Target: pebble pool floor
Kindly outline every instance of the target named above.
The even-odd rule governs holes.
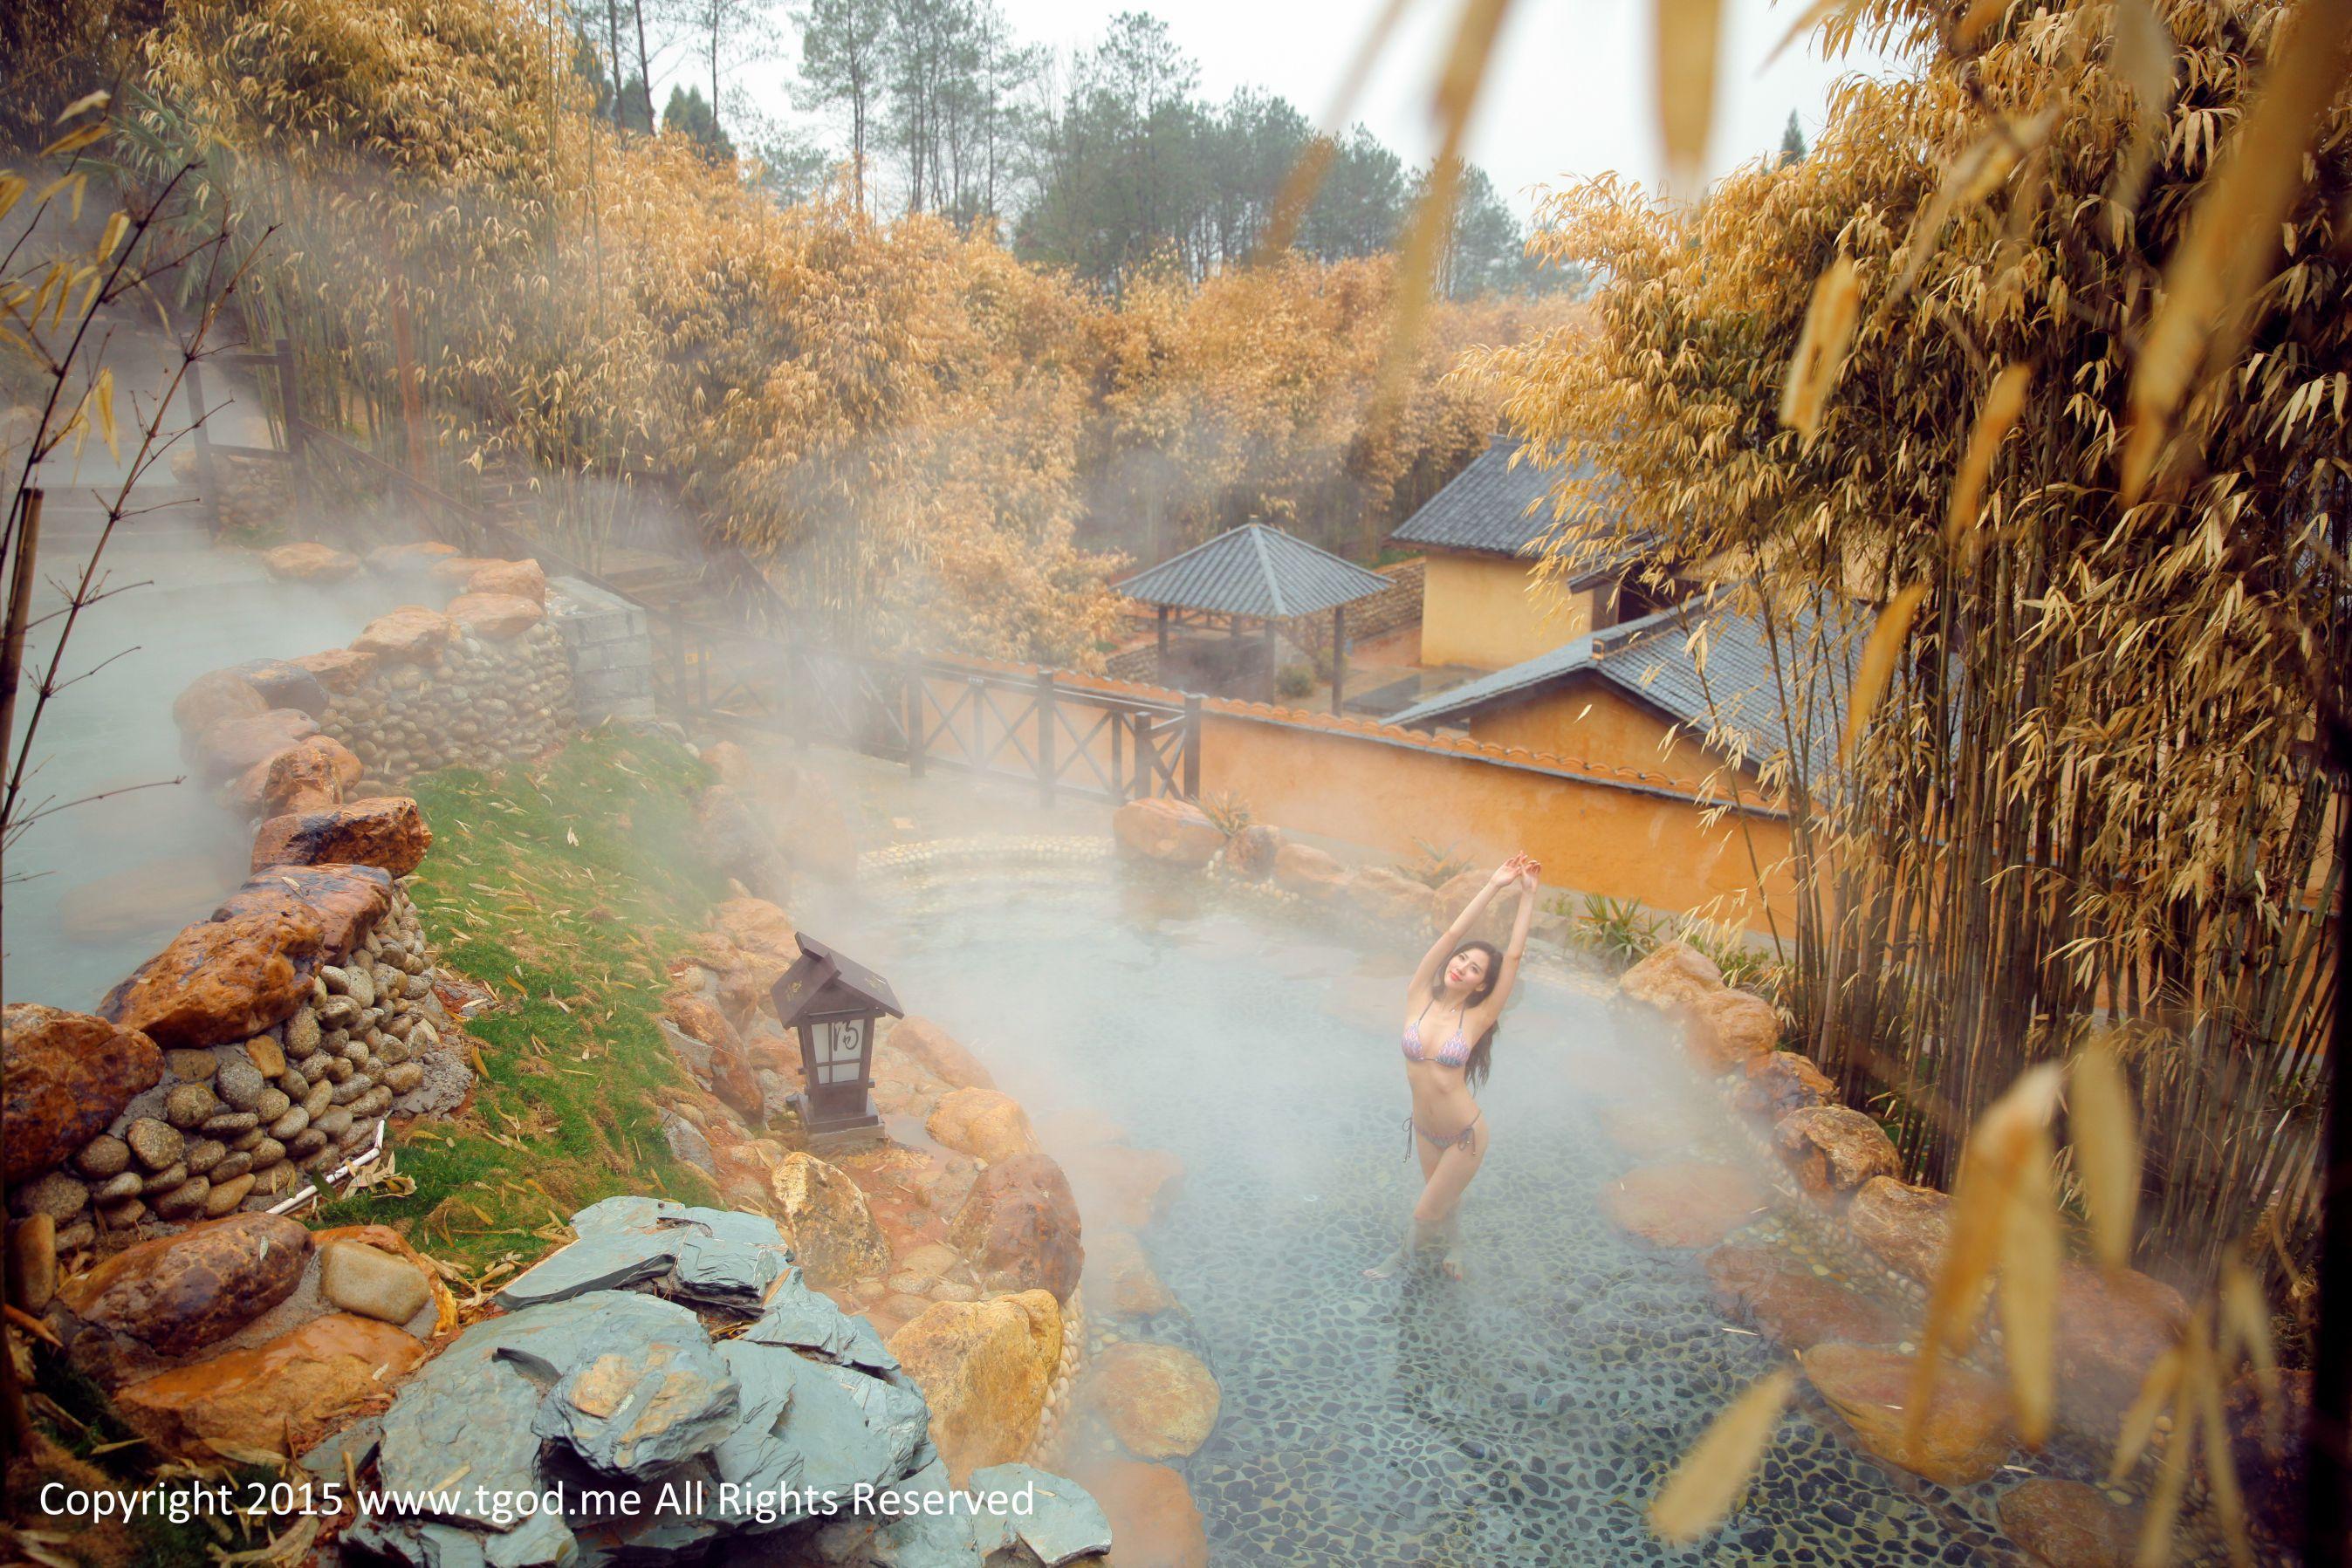
[[[1184,1468],[1218,1564],[1829,1564],[2025,1563],[1999,1531],[1992,1505],[2012,1474],[1958,1493],[1881,1467],[1827,1428],[1836,1418],[1800,1403],[1729,1525],[1706,1543],[1670,1549],[1647,1532],[1643,1511],[1664,1475],[1726,1401],[1787,1357],[1763,1338],[1727,1332],[1694,1251],[1656,1249],[1622,1236],[1596,1212],[1596,1197],[1641,1157],[1620,1152],[1599,1119],[1608,1095],[1688,1093],[1687,1081],[1619,1022],[1596,983],[1531,976],[1504,1021],[1483,1103],[1493,1143],[1463,1210],[1468,1281],[1364,1281],[1360,1270],[1393,1245],[1420,1186],[1404,1145],[1405,1091],[1395,1042],[1412,953],[1234,905],[1211,889],[1100,862],[989,871],[912,868],[869,879],[856,906],[839,910],[907,1007],[956,1033],[1044,1124],[1057,1109],[1091,1108],[1186,1162],[1185,1183],[1144,1244],[1182,1307],[1131,1332],[1183,1344],[1206,1360],[1223,1386],[1219,1426]],[[2085,1475],[2080,1467],[2044,1458],[2036,1473]],[[1704,1157],[1739,1158],[1727,1136]]]

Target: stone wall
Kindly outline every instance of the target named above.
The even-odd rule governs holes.
[[[581,724],[593,727],[609,717],[646,718],[654,717],[653,651],[645,612],[637,606],[576,579],[563,578],[553,583],[548,604],[549,616],[561,635],[572,674],[573,699]]]

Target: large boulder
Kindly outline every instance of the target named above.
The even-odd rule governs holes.
[[[1121,1317],[1148,1318],[1174,1308],[1177,1300],[1162,1283],[1135,1234],[1119,1227],[1096,1224],[1087,1228],[1085,1276],[1088,1302]]]
[[[1617,983],[1620,993],[1670,1011],[1689,1007],[1702,998],[1724,988],[1720,970],[1709,957],[1689,944],[1676,939],[1663,943],[1620,976]]]
[[[1426,885],[1383,867],[1365,866],[1352,873],[1345,888],[1345,896],[1356,909],[1375,921],[1403,925],[1415,930],[1435,924],[1439,915],[1437,893]]]
[[[267,658],[242,662],[223,673],[249,684],[271,708],[296,709],[316,717],[323,716],[329,705],[328,691],[310,670],[299,662]]]
[[[961,1088],[944,1095],[925,1124],[929,1135],[942,1145],[992,1164],[1008,1160],[1019,1155],[1036,1151],[1039,1146],[1024,1110],[1018,1102],[992,1089]]]
[[[375,672],[379,662],[375,654],[345,648],[328,650],[300,656],[290,662],[310,674],[327,693],[336,695],[348,695],[363,686]]]
[[[215,671],[196,678],[175,698],[173,708],[173,722],[184,737],[195,737],[223,720],[256,718],[270,709],[271,705],[250,682],[229,671]]]
[[[1782,1118],[1775,1126],[1774,1140],[1778,1152],[1808,1194],[1817,1197],[1834,1198],[1850,1195],[1874,1178],[1899,1174],[1900,1158],[1890,1138],[1873,1118],[1843,1105],[1822,1105],[1798,1110]]]
[[[1149,798],[1127,802],[1115,811],[1112,826],[1115,840],[1123,853],[1193,869],[1206,867],[1224,846],[1225,835],[1202,810],[1182,801],[1166,798]]]
[[[1209,1554],[1202,1518],[1181,1472],[1168,1466],[1108,1458],[1084,1468],[1077,1478],[1103,1509],[1112,1530],[1112,1561],[1120,1568],[1207,1568]]]
[[[1776,1051],[1748,1059],[1742,1069],[1743,1077],[1734,1097],[1741,1111],[1768,1124],[1775,1124],[1794,1111],[1837,1103],[1836,1087],[1808,1057],[1800,1053]]]
[[[234,780],[280,752],[317,736],[320,727],[312,716],[295,708],[269,708],[256,716],[225,718],[213,723],[201,733],[193,748],[192,760],[209,779]]]
[[[457,627],[448,617],[421,606],[404,606],[371,622],[349,645],[352,651],[373,655],[385,664],[436,664],[446,646],[457,636]]]
[[[1688,1040],[1691,1051],[1704,1066],[1716,1074],[1744,1070],[1749,1063],[1771,1054],[1777,1047],[1781,1030],[1780,1017],[1769,1002],[1751,993],[1727,988],[1697,995],[1687,1003]]]
[[[2109,1272],[2082,1262],[2069,1261],[2061,1270],[2056,1316],[2056,1361],[2060,1417],[2081,1432],[2108,1438],[2136,1397],[2152,1362],[2179,1342],[2189,1317],[2187,1306],[2179,1291],[2145,1274],[2126,1270]]]
[[[1119,1143],[1098,1143],[1073,1150],[1063,1163],[1075,1186],[1086,1194],[1088,1211],[1101,1213],[1121,1225],[1140,1229],[1160,1218],[1186,1172],[1181,1157],[1167,1150],[1134,1147]]]
[[[5,1178],[13,1185],[61,1164],[109,1126],[135,1095],[162,1081],[163,1053],[145,1033],[100,1018],[33,1003],[17,1003],[0,1012],[0,1052],[5,1066],[5,1104],[0,1104],[0,1139],[5,1145]]]
[[[1033,1290],[981,1301],[937,1301],[891,1335],[887,1345],[929,1406],[929,1433],[958,1485],[975,1469],[1018,1461],[1032,1447],[1062,1353],[1063,1314],[1048,1291]]]
[[[257,831],[250,866],[257,872],[278,865],[333,862],[378,866],[397,878],[415,870],[432,842],[432,835],[415,800],[405,797],[377,797],[327,810],[285,815],[267,820]]]
[[[1044,1153],[1028,1151],[991,1166],[981,1173],[950,1226],[949,1239],[993,1289],[1046,1290],[1058,1301],[1066,1301],[1079,1281],[1084,1263],[1079,1211],[1062,1167]]]
[[[1237,831],[1226,842],[1221,853],[1221,863],[1233,875],[1246,881],[1263,881],[1271,875],[1283,841],[1279,831],[1266,824],[1249,824]]]
[[[2137,1531],[2128,1514],[2098,1489],[2080,1481],[2036,1477],[2002,1493],[1996,1509],[2002,1531],[2045,1568],[2123,1568],[2134,1559]]]
[[[1895,1176],[1880,1176],[1862,1184],[1844,1212],[1845,1222],[1855,1238],[1885,1266],[1924,1286],[1933,1283],[1950,1231],[1952,1199],[1938,1189],[1906,1184]]]
[[[918,1017],[907,1017],[892,1024],[884,1042],[889,1049],[902,1052],[952,1087],[993,1091],[996,1085],[986,1069],[970,1051],[933,1021]]]
[[[2002,1385],[1989,1377],[1949,1364],[1939,1371],[1928,1416],[1916,1444],[1904,1440],[1914,1358],[1895,1350],[1824,1343],[1804,1353],[1801,1359],[1807,1380],[1845,1422],[1857,1444],[1869,1453],[1949,1488],[1967,1487],[1985,1480],[2005,1461],[2010,1448],[2008,1405]]]
[[[1272,873],[1276,885],[1288,892],[1317,901],[1336,896],[1348,883],[1348,870],[1333,856],[1318,849],[1286,839],[1277,846]]]
[[[1214,1377],[1196,1356],[1174,1345],[1141,1341],[1126,1341],[1112,1345],[1096,1357],[1084,1380],[1083,1397],[1132,1456],[1145,1459],[1175,1458],[1194,1453],[1213,1429],[1221,1406],[1221,1392]]]
[[[467,594],[520,597],[543,606],[549,583],[544,570],[535,559],[490,561],[478,566],[464,580]]]
[[[444,613],[466,633],[487,642],[508,642],[534,627],[545,617],[541,601],[517,594],[467,592],[451,601]]]
[[[257,1346],[232,1350],[212,1359],[168,1370],[122,1386],[113,1395],[115,1407],[132,1427],[164,1450],[216,1458],[206,1440],[257,1450],[298,1454],[318,1437],[334,1416],[397,1385],[425,1356],[425,1343],[388,1323],[342,1312],[328,1312]]]
[[[341,580],[355,575],[362,566],[359,559],[341,549],[311,540],[278,546],[262,552],[261,560],[272,576],[294,580],[313,581]]]
[[[313,970],[323,951],[323,933],[318,916],[298,904],[187,925],[166,947],[116,987],[100,1006],[102,1016],[129,1029],[140,1030],[163,1049],[203,1047],[242,1040],[265,1031],[291,1014],[310,994]]]
[[[219,923],[242,916],[284,913],[307,915],[320,924],[321,953],[344,954],[368,933],[391,906],[393,889],[392,874],[376,865],[331,864],[276,866],[254,874],[214,911],[210,919]]]
[[[359,758],[338,740],[319,734],[280,750],[248,768],[230,788],[232,803],[241,810],[268,817],[330,809],[341,803],[347,790],[360,780],[362,769]]]
[[[181,1358],[228,1336],[292,1294],[303,1275],[312,1245],[309,1232],[298,1222],[281,1216],[254,1213],[223,1218],[127,1248],[61,1286],[58,1298],[82,1326],[135,1342],[159,1356]],[[78,1364],[85,1359],[79,1340],[71,1343]]]
[[[1825,1341],[1885,1345],[1903,1338],[1903,1323],[1889,1308],[1845,1285],[1814,1273],[1811,1268],[1775,1248],[1733,1244],[1720,1247],[1707,1256],[1704,1266],[1725,1314],[1754,1327],[1782,1345],[1801,1352]]]
[[[437,540],[419,540],[407,543],[377,547],[367,551],[363,559],[370,570],[386,573],[414,572],[421,574],[437,560],[456,556],[459,553],[455,547]]]
[[[1733,1167],[1714,1164],[1678,1162],[1637,1167],[1601,1195],[1600,1207],[1605,1218],[1635,1237],[1657,1246],[1677,1248],[1710,1247],[1757,1217],[1767,1202],[1754,1177]]]
[[[798,1151],[788,1154],[772,1174],[772,1193],[782,1213],[795,1258],[812,1280],[826,1284],[843,1283],[886,1270],[891,1260],[890,1248],[861,1189],[845,1173],[813,1155]]]

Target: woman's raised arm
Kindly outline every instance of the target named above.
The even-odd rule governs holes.
[[[1520,879],[1525,856],[1515,855],[1496,869],[1486,884],[1481,887],[1454,921],[1431,945],[1418,966],[1409,988],[1412,995],[1426,991],[1441,967],[1465,937],[1498,891]]]
[[[1538,887],[1539,867],[1528,860],[1515,881],[1520,894],[1512,929],[1498,972],[1498,977],[1493,992],[1480,1007],[1479,1013],[1489,1023],[1497,1017],[1512,992],[1531,925]]]

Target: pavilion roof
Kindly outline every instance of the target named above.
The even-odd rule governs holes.
[[[1228,531],[1115,585],[1128,598],[1156,605],[1275,620],[1314,614],[1392,588],[1391,580],[1264,523],[1251,522]]]

